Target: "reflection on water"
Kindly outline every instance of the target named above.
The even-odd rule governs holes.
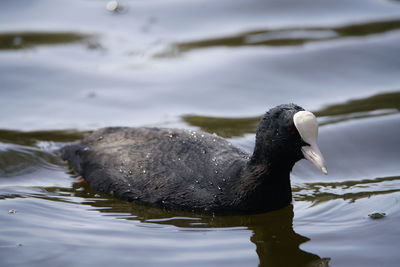
[[[386,177],[371,179],[367,179],[359,181],[328,182],[308,183],[302,184],[302,186],[293,188],[294,196],[295,199],[301,201],[310,201],[314,203],[314,205],[332,200],[341,199],[353,202],[363,198],[370,198],[374,196],[388,194],[396,193],[400,192],[400,188],[398,187],[400,180],[399,175],[394,177]]]
[[[86,132],[70,131],[66,130],[50,131],[37,131],[25,132],[21,131],[13,130],[0,129],[0,142],[10,143],[24,145],[33,145],[40,141],[63,142],[69,142],[81,139],[83,138]]]
[[[214,133],[218,135],[226,138],[230,138],[236,136],[242,136],[248,133],[254,133],[261,117],[243,118],[221,118],[204,116],[192,115],[190,116],[184,116],[183,120],[190,125],[198,127],[205,132]]]
[[[330,105],[314,113],[318,116],[333,116],[337,115],[341,116],[346,115],[352,113],[369,112],[377,110],[393,110],[400,111],[400,94],[399,90],[394,92],[391,92],[374,95],[370,97],[359,99],[350,100],[344,103]]]
[[[193,217],[193,214],[184,214],[164,211],[157,209],[130,206],[125,211],[121,205],[116,209],[101,209],[102,212],[111,213],[120,213],[127,214],[131,212],[135,220],[139,220],[146,222],[167,225],[173,225],[180,228],[189,230],[217,228],[231,228],[244,227],[252,231],[252,235],[250,239],[256,246],[256,251],[258,255],[261,266],[327,266],[329,259],[322,259],[318,256],[300,249],[300,245],[305,242],[309,241],[309,239],[296,233],[293,229],[293,206],[289,206],[281,210],[259,215],[241,216]],[[110,207],[109,203],[100,201],[100,205],[93,203],[90,204],[99,207]]]
[[[139,221],[145,225],[152,227],[157,225],[178,227],[179,231],[185,232],[189,231],[193,233],[207,231],[216,231],[220,229],[223,231],[231,231],[233,236],[239,230],[247,229],[251,231],[250,241],[255,244],[260,266],[328,266],[329,259],[320,257],[315,254],[302,250],[299,246],[310,239],[297,233],[293,229],[293,206],[291,205],[283,209],[269,213],[243,216],[215,216],[197,215],[190,213],[171,211],[142,206],[117,200],[101,193],[92,190],[84,184],[79,183],[75,183],[72,188],[47,187],[38,192],[29,194],[30,197],[51,201],[62,204],[67,203],[76,204],[76,199],[84,200],[80,204],[92,207],[89,209],[99,211],[104,215],[134,221]],[[16,191],[12,195],[9,191],[8,195],[2,194],[1,198],[5,199],[23,197],[27,197],[26,193]]]
[[[320,118],[320,124],[324,125],[332,123],[346,121],[351,119],[364,118],[386,115],[396,113],[400,110],[400,92],[396,91],[395,92],[383,93],[369,97],[347,101],[347,102],[338,104],[330,105],[320,110],[314,111],[312,112],[317,116],[326,118]],[[254,133],[261,117],[261,116],[245,118],[222,118],[194,115],[184,116],[182,120],[193,126],[198,127],[204,131],[212,133],[216,133],[221,136],[228,138],[235,137],[239,137],[249,133]]]
[[[82,42],[88,41],[91,36],[82,34],[65,32],[65,33],[38,32],[37,32],[10,32],[6,33],[0,33],[0,50],[11,50],[32,48],[37,46],[44,45],[58,45],[71,43]]]
[[[200,40],[189,42],[183,42],[174,44],[169,50],[159,54],[156,56],[173,56],[177,54],[197,49],[217,47],[258,46],[297,46],[312,42],[325,41],[351,37],[362,37],[376,34],[380,34],[400,29],[400,20],[391,20],[387,21],[380,21],[334,27],[320,27],[298,28],[288,28],[269,30],[260,30],[244,32],[237,35],[219,38]]]

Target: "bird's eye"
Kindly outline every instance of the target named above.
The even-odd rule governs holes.
[[[294,128],[289,128],[288,131],[289,136],[290,135],[294,135],[296,132]]]

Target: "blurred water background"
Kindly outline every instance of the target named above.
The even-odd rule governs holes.
[[[399,266],[400,218],[400,2],[396,0],[354,0],[350,1],[282,0],[191,1],[175,0],[125,1],[79,0],[64,1],[44,0],[1,0],[0,8],[0,266],[335,266]],[[317,114],[320,124],[320,146],[327,160],[329,176],[320,175],[307,161],[297,164],[292,175],[294,205],[272,213],[244,216],[205,216],[146,208],[115,199],[74,182],[75,174],[52,152],[63,144],[80,139],[88,131],[105,126],[149,126],[197,129],[221,135],[248,152],[252,151],[255,130],[259,117],[276,104],[294,102]]]

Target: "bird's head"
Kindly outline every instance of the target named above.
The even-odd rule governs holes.
[[[322,173],[327,174],[327,170],[325,164],[324,159],[317,144],[318,128],[318,124],[315,115],[294,104],[284,104],[271,109],[264,115],[257,129],[255,150],[252,159],[253,161],[265,160],[280,165],[284,165],[288,164],[290,168],[299,160],[304,158],[312,162]]]

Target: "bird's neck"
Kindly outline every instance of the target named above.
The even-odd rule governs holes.
[[[273,210],[281,208],[291,203],[292,199],[292,195],[290,179],[290,172],[292,165],[290,168],[281,166],[278,164],[271,164],[271,162],[254,162],[250,160],[243,169],[239,180],[235,187],[237,205],[240,206],[247,211],[261,212]]]

